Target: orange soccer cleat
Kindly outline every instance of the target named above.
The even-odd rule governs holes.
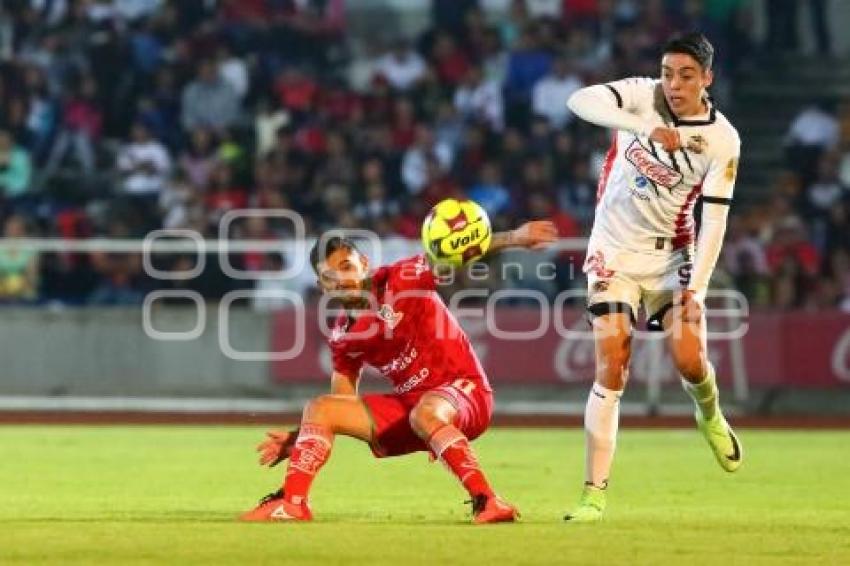
[[[517,508],[503,499],[496,495],[489,496],[485,495],[477,495],[471,500],[473,511],[473,523],[478,524],[482,524],[502,522],[514,522],[521,516]]]
[[[250,522],[307,521],[312,521],[312,514],[309,506],[305,500],[300,504],[293,503],[285,500],[283,491],[279,490],[264,497],[255,508],[241,515],[239,520]]]

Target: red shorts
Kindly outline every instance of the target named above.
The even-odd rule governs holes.
[[[458,411],[454,424],[470,441],[478,437],[488,428],[492,416],[493,404],[493,392],[481,387],[481,382],[467,379],[459,379],[454,382],[431,389],[410,392],[402,394],[378,394],[364,395],[362,399],[371,417],[373,425],[373,440],[371,448],[376,457],[397,456],[419,451],[431,451],[427,443],[417,436],[410,426],[409,415],[411,411],[425,394],[432,393],[445,397]]]

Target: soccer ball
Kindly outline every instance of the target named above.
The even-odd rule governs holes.
[[[486,253],[491,243],[492,235],[490,221],[484,209],[474,201],[449,198],[440,202],[431,209],[422,224],[421,239],[427,254],[433,263],[460,266],[480,258]]]

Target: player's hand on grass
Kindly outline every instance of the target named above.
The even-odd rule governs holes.
[[[523,224],[512,232],[512,244],[534,250],[540,250],[544,249],[556,241],[558,237],[556,226],[551,221],[545,220],[539,220],[537,221],[531,221]]]
[[[289,457],[298,435],[298,429],[290,431],[270,431],[266,433],[267,438],[257,446],[256,450],[260,453],[259,465],[273,467]]]
[[[678,131],[674,128],[660,127],[656,127],[650,134],[649,139],[657,143],[661,144],[665,151],[672,152],[677,150],[682,147],[681,139]]]

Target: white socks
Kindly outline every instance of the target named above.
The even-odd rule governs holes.
[[[606,487],[615,450],[619,416],[619,402],[622,392],[607,389],[594,382],[589,395],[585,412],[586,450],[586,482],[601,488]]]
[[[712,364],[708,362],[708,371],[703,381],[697,384],[693,384],[683,379],[682,384],[684,389],[691,397],[700,411],[704,419],[709,420],[713,418],[719,409],[719,396],[716,382],[715,371]]]

